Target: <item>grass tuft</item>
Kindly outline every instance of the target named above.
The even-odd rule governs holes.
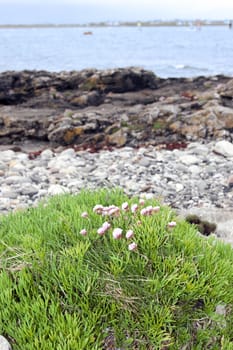
[[[177,218],[173,211],[153,200],[149,200],[144,203],[136,198],[129,198],[119,190],[101,190],[94,192],[84,191],[77,195],[66,195],[54,197],[34,208],[0,217],[0,333],[11,342],[13,350],[55,349],[60,350],[76,349],[81,350],[128,349],[233,349],[233,252],[230,246],[219,242],[211,237],[201,237],[195,226]]]

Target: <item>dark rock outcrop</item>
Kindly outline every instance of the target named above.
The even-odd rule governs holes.
[[[40,71],[4,72],[0,76],[0,144],[6,144],[22,142],[26,139],[41,140],[64,145],[76,144],[85,147],[94,146],[98,148],[106,146],[113,146],[120,147],[125,145],[136,146],[143,144],[167,144],[201,139],[206,140],[224,138],[233,141],[233,111],[232,94],[233,79],[224,76],[208,77],[200,77],[191,79],[179,78],[162,79],[156,76],[152,72],[137,68],[126,68],[101,71],[97,70],[89,70],[55,73]]]

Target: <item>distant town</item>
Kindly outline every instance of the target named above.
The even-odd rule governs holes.
[[[95,22],[76,24],[56,24],[52,23],[38,24],[8,24],[0,25],[0,28],[46,28],[59,27],[63,28],[68,27],[127,27],[157,27],[155,26],[162,27],[177,26],[192,27],[197,28],[195,27],[210,26],[229,26],[231,29],[233,23],[233,19],[223,20],[183,20],[175,19],[173,20],[163,20],[141,21],[111,21]]]

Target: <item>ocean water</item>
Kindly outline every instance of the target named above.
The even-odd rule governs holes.
[[[116,27],[90,28],[12,28],[0,28],[0,71],[32,69],[54,71],[62,71],[79,70],[87,68],[94,68],[101,69],[121,67],[136,66],[151,70],[160,77],[194,77],[192,76],[222,74],[233,76],[233,31],[226,26],[220,27],[202,27],[201,29],[184,27]],[[84,31],[91,31],[93,35],[84,35]]]

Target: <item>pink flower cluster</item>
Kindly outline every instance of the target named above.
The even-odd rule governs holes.
[[[168,227],[171,228],[173,228],[178,224],[174,221],[172,221],[168,223]]]
[[[121,208],[117,206],[113,205],[108,206],[104,206],[100,204],[94,205],[93,212],[104,217],[108,217],[110,221],[117,220],[118,217],[129,219],[129,213],[133,214],[133,219],[137,213],[136,219],[140,219],[136,221],[137,225],[141,225],[142,221],[140,220],[144,216],[151,216],[160,211],[160,206],[151,206],[141,207],[145,205],[145,199],[140,199],[138,204],[134,203],[130,206],[128,202],[122,203]],[[129,241],[133,239],[135,235],[132,229],[127,230],[123,235],[123,229],[119,227],[116,227],[112,229],[112,236],[114,240],[118,240],[124,238]],[[112,227],[112,223],[105,221],[102,226],[97,229],[97,235],[101,236],[105,235]],[[128,250],[133,251],[137,250],[137,242],[132,242],[128,244]],[[172,221],[167,224],[167,228],[171,229],[175,227],[177,222]],[[87,235],[87,231],[84,227],[80,232],[81,235],[85,236]],[[89,214],[87,212],[83,212],[81,215],[82,218],[88,218]],[[128,221],[131,222],[132,218]]]
[[[142,216],[149,216],[153,215],[153,214],[158,212],[160,209],[160,207],[158,206],[152,207],[154,206],[148,206],[143,208],[142,208],[140,212]]]
[[[102,236],[103,235],[110,229],[111,225],[110,223],[106,222],[104,222],[101,227],[97,230],[97,233]]]
[[[120,214],[120,208],[114,205],[113,205],[106,207],[103,206],[99,204],[93,208],[93,212],[100,215],[107,216],[118,217]]]

